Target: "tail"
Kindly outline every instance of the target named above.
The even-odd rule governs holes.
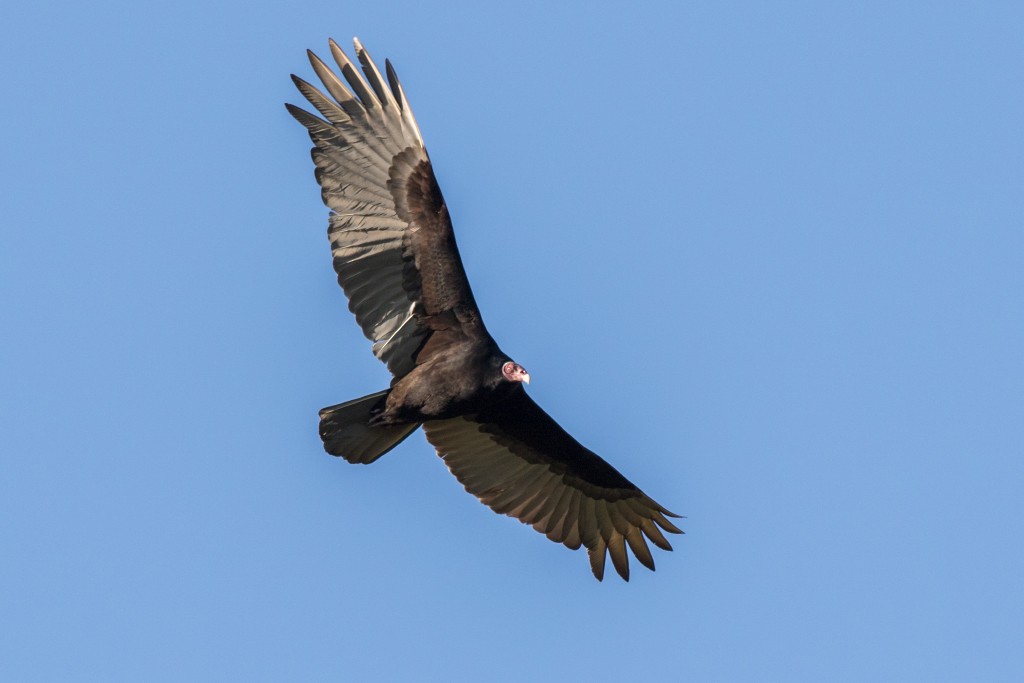
[[[392,425],[369,425],[370,418],[383,407],[389,391],[383,391],[341,404],[324,408],[319,411],[320,421],[319,431],[326,451],[330,454],[342,457],[350,463],[368,464],[381,457],[400,443],[419,427],[419,423]]]

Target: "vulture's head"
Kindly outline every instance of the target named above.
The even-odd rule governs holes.
[[[520,365],[511,361],[507,361],[502,367],[502,375],[507,381],[514,382],[523,382],[529,385],[530,379],[529,373]]]

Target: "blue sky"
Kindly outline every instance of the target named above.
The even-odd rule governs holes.
[[[4,470],[0,482],[0,678],[7,680],[932,680],[1022,680],[1024,348],[1024,9],[1017,3],[534,3],[488,8],[481,3],[179,3],[145,7],[115,2],[10,5],[0,10],[2,235],[0,255],[0,419]],[[585,559],[475,502],[418,435],[371,467],[355,467],[323,454],[316,429],[318,408],[383,388],[389,379],[360,334],[334,281],[307,137],[281,104],[300,101],[287,74],[312,75],[303,51],[355,36],[398,67],[454,218],[463,258],[490,331],[533,375],[530,393],[573,434],[684,519],[687,535],[656,557],[659,571],[594,582]]]

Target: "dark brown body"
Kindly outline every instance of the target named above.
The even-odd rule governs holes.
[[[454,417],[505,399],[514,391],[522,391],[522,387],[508,382],[502,376],[501,367],[509,359],[494,346],[461,344],[450,347],[444,352],[435,353],[404,376],[393,380],[384,411],[372,421],[379,424],[415,423]]]

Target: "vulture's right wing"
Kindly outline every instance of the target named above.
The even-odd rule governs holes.
[[[583,544],[588,550],[592,572],[602,580],[607,550],[619,575],[629,580],[627,544],[641,564],[653,570],[654,562],[644,536],[664,550],[672,550],[661,531],[683,533],[665,517],[678,517],[647,496],[608,463],[578,443],[520,389],[508,400],[476,414],[425,423],[423,427],[428,439],[463,486],[496,512],[517,518],[555,541],[576,550]]]
[[[373,351],[397,377],[409,372],[434,328],[475,336],[486,334],[459,256],[450,220],[417,124],[393,69],[387,62],[387,83],[357,39],[354,46],[367,80],[362,79],[353,64],[333,40],[329,47],[349,88],[311,51],[309,60],[330,96],[294,75],[296,86],[325,119],[288,104],[288,110],[307,130],[314,143],[312,154],[324,202],[331,210],[328,230],[338,279],[363,332],[373,343]]]

